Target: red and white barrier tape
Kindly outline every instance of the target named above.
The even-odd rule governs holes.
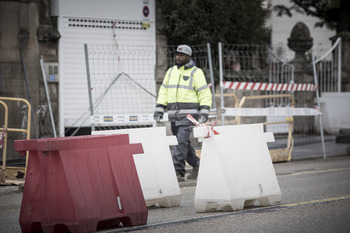
[[[252,90],[273,91],[315,91],[317,88],[317,86],[313,84],[300,84],[302,83],[295,84],[291,84],[271,83],[265,83],[245,82],[233,82],[223,81],[220,86],[227,89],[242,90]]]
[[[189,113],[187,116],[187,117],[189,120],[197,126],[202,127],[207,127],[208,131],[208,133],[206,137],[204,138],[208,138],[214,134],[215,135],[219,135],[219,133],[213,129],[215,125],[217,122],[214,123],[213,126],[208,126],[203,123],[201,124],[199,124],[197,120],[193,118]]]
[[[273,108],[223,108],[222,110],[222,114],[226,116],[317,116],[321,114],[322,114],[318,108],[303,108],[281,107],[275,107]]]

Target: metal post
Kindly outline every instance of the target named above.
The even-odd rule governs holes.
[[[318,84],[318,80],[316,70],[316,64],[313,53],[312,51],[312,62],[314,77],[314,81],[316,86],[317,86],[316,90],[316,94],[317,104],[319,111],[321,111],[319,97]],[[322,114],[319,115],[320,129],[321,137],[323,152],[323,158],[326,159],[326,153],[324,140],[324,136],[322,120]]]
[[[224,107],[224,100],[222,84],[223,80],[223,76],[222,53],[222,44],[220,41],[218,45],[219,64],[219,68],[220,84],[220,95],[221,107],[221,111],[222,125],[225,125],[225,117],[223,113]]]
[[[32,108],[32,101],[31,94],[29,86],[28,78],[26,70],[25,62],[24,61],[22,57],[21,64],[22,62],[22,66],[24,73],[26,86],[27,92],[28,97],[31,108]],[[37,130],[36,123],[33,111],[31,111],[31,116],[33,120],[33,126],[36,140],[38,138],[38,134]],[[28,122],[30,122],[30,119],[28,119]]]
[[[1,101],[0,100],[0,104],[3,105],[4,109],[4,114],[5,112],[4,119],[3,137],[2,149],[3,147],[3,152],[2,167],[2,171],[4,171],[5,173],[6,167],[6,162],[7,144],[7,134],[8,120],[8,108],[5,102]]]
[[[341,77],[342,61],[342,55],[341,57],[342,49],[342,42],[341,38],[338,38],[339,42],[338,51],[338,93],[342,92],[341,91]]]
[[[90,115],[92,118],[94,114],[93,111],[93,104],[92,100],[91,85],[90,75],[89,62],[88,52],[88,48],[87,44],[84,44],[85,58],[86,65],[87,79],[88,89],[89,99],[89,103]],[[93,120],[91,118],[91,131],[95,131],[95,128]]]
[[[48,103],[49,111],[52,127],[53,133],[55,138],[56,137],[57,137],[56,129],[54,120],[52,110],[50,98],[48,90],[47,80],[46,73],[44,67],[43,55],[42,57],[41,55],[40,60],[41,70],[42,72],[44,85],[47,99]]]
[[[211,82],[212,96],[213,108],[217,111],[216,103],[215,98],[215,86],[214,81],[213,68],[212,63],[211,50],[210,43],[207,43],[208,59],[209,64],[210,78]],[[217,112],[216,114],[216,121],[217,119]]]

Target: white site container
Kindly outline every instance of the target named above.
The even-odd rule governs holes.
[[[250,124],[248,125],[220,126],[214,128],[220,135],[213,135],[208,138],[202,138],[208,136],[208,131],[207,127],[198,127],[194,128],[194,136],[203,140],[200,165],[194,202],[195,202],[195,208],[197,212],[204,212],[220,210],[227,211],[241,210],[246,206],[252,206],[257,201],[263,206],[273,205],[281,201],[281,193],[280,189],[267,145],[267,142],[275,141],[272,133],[263,133],[263,124]]]
[[[172,145],[177,145],[177,140],[175,136],[166,136],[166,127],[154,127],[152,128],[124,129],[118,130],[93,131],[92,135],[123,134],[129,134],[130,143],[142,143],[144,154],[135,154],[134,156],[135,164],[145,200],[147,207],[153,206],[157,204],[162,207],[172,207],[179,206],[181,201],[181,194],[174,168],[169,146]]]

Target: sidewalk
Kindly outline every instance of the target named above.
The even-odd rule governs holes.
[[[309,159],[323,158],[323,148],[320,136],[309,139],[311,138],[309,137],[307,141],[303,138],[294,138],[294,146],[292,152],[292,160]],[[347,151],[350,144],[336,143],[336,136],[330,135],[325,135],[324,138],[325,145],[326,157],[335,156],[346,155],[350,153]],[[276,140],[276,142],[268,143],[270,149],[281,147],[281,145],[287,145],[283,140]]]

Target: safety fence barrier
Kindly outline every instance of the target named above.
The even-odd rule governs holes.
[[[216,97],[220,97],[221,120],[222,124],[258,123],[263,122],[267,131],[274,132],[277,139],[287,140],[287,148],[292,148],[291,144],[292,140],[291,133],[305,137],[314,138],[320,136],[323,149],[323,157],[326,158],[324,143],[324,139],[319,100],[319,79],[313,77],[316,71],[312,72],[312,65],[311,61],[303,60],[299,58],[288,62],[284,59],[278,57],[272,53],[272,49],[265,46],[251,46],[227,45],[219,43],[218,52],[219,61],[220,95],[216,93]],[[291,151],[290,149],[286,160],[291,160]],[[340,63],[333,67],[339,70]],[[234,95],[234,99],[228,98]],[[245,100],[251,100],[248,104]],[[311,136],[306,136],[311,132]],[[315,126],[318,122],[319,126]],[[317,102],[316,107],[314,102]]]
[[[323,142],[323,130],[319,119],[320,113],[320,105],[315,106],[315,99],[317,103],[317,92],[321,90],[320,78],[314,78],[314,72],[318,74],[322,71],[313,71],[312,62],[307,54],[297,51],[292,54],[276,54],[274,47],[254,45],[232,45],[219,43],[216,55],[211,53],[211,44],[201,45],[191,45],[193,52],[192,57],[198,67],[203,70],[213,94],[213,104],[210,117],[218,121],[218,125],[245,123],[257,123],[264,122],[266,130],[275,133],[277,139],[289,140],[290,130],[297,137],[310,139],[311,143],[318,142],[320,136]],[[143,52],[149,53],[155,48],[132,47],[93,45],[85,45],[87,73],[90,84],[88,88],[90,96],[90,117],[94,130],[101,130],[155,126],[152,116],[157,94],[154,81],[144,82],[142,78],[145,74],[154,75],[141,69],[149,67],[143,60]],[[171,45],[166,47],[167,55],[167,65],[162,74],[157,73],[157,82],[164,75],[167,69],[175,64],[176,46]],[[335,79],[339,83],[340,77],[323,83],[322,86],[331,86]],[[243,108],[238,105],[243,99],[250,100]],[[340,70],[340,62],[331,65],[332,69]],[[248,98],[248,96],[260,96],[262,95],[270,96],[266,98]],[[290,98],[283,95],[293,95],[294,104]],[[325,68],[330,66],[325,64],[321,62]],[[332,58],[339,57],[335,54]],[[122,82],[129,83],[125,86]],[[135,58],[142,56],[139,60]],[[88,119],[87,115],[84,121]]]
[[[203,70],[211,87],[214,99],[210,118],[218,121],[218,125],[232,124],[243,123],[253,123],[266,122],[265,126],[267,130],[275,133],[277,139],[288,139],[289,129],[289,123],[277,124],[275,122],[285,122],[286,118],[293,116],[293,136],[312,141],[319,138],[323,132],[319,116],[319,110],[323,112],[319,105],[315,109],[315,100],[317,101],[317,89],[321,98],[330,92],[335,93],[341,92],[341,40],[338,39],[330,50],[316,57],[317,52],[312,51],[313,63],[310,57],[310,51],[304,56],[304,60],[300,61],[292,58],[298,56],[277,55],[274,49],[267,46],[247,45],[234,45],[222,44],[212,51],[216,45],[191,45],[193,52],[193,58],[197,66]],[[129,128],[150,127],[154,126],[153,114],[157,93],[154,68],[158,53],[155,46],[145,45],[130,46],[126,45],[86,44],[85,51],[85,64],[82,60],[80,65],[86,68],[90,81],[88,90],[91,96],[87,96],[86,89],[77,91],[73,95],[64,97],[65,101],[60,101],[60,105],[70,104],[68,100],[77,99],[79,108],[72,107],[61,116],[60,123],[64,123],[66,128],[76,128],[93,126],[98,130]],[[233,116],[230,108],[237,108],[243,97],[269,95],[274,97],[252,100],[243,105],[251,111],[255,108],[265,108],[266,113],[259,116]],[[158,75],[164,77],[166,69],[175,64],[176,46],[170,45],[164,48],[167,67]],[[2,74],[9,75],[19,71],[21,67],[20,63],[12,67],[2,63]],[[275,97],[280,94],[292,94],[295,101],[294,110],[290,110],[291,100],[285,97]],[[83,79],[73,83],[69,83],[69,88],[75,88],[82,85],[80,81],[87,83],[83,74]],[[0,87],[3,90],[21,86],[9,86],[11,83],[2,83]],[[241,108],[234,110],[242,114],[247,110]],[[35,69],[40,72],[40,65],[35,63]],[[3,150],[6,143],[7,137],[3,137]],[[303,115],[299,112],[298,108],[304,108]],[[34,120],[32,131],[36,132],[35,127]],[[6,159],[1,166],[6,167]],[[84,103],[90,99],[89,106]],[[30,118],[34,118],[32,110]],[[2,135],[5,135],[4,125]],[[72,73],[76,69],[72,66]],[[279,108],[285,109],[282,113]],[[21,75],[16,73],[16,77]]]
[[[126,46],[85,44],[85,53],[89,100],[89,109],[85,112],[77,119],[79,127],[87,124],[90,117],[92,132],[96,127],[102,129],[113,129],[127,127],[148,127],[152,126],[153,120],[153,112],[155,104],[155,93],[154,70],[155,50],[154,46],[143,45],[135,46]]]
[[[334,135],[339,134],[343,129],[350,128],[350,123],[349,116],[350,112],[349,108],[340,106],[347,106],[350,94],[350,93],[345,91],[347,87],[342,88],[341,70],[342,58],[341,56],[342,52],[342,42],[340,37],[334,43],[331,49],[320,55],[316,56],[314,52],[312,53],[313,61],[313,71],[314,79],[319,81],[318,104],[323,112],[320,121],[323,125],[323,128],[326,133]]]
[[[341,42],[341,38],[338,38],[330,49],[316,59],[315,53],[313,51],[312,55],[313,59],[312,63],[313,67],[313,73],[316,80],[317,78],[319,85],[319,89],[320,93],[329,92],[341,92],[341,85],[342,87],[341,78],[341,65],[342,61],[341,54],[342,46]]]
[[[76,121],[71,124],[79,127],[87,125],[90,117],[92,131],[99,130],[107,130],[129,128],[135,128],[150,127],[154,125],[153,114],[156,101],[156,84],[154,80],[154,68],[153,64],[155,59],[153,46],[140,45],[138,46],[126,46],[85,44],[85,53],[89,100],[89,109],[80,115]],[[198,66],[202,68],[206,75],[208,83],[214,83],[211,59],[210,44],[204,45],[193,46],[193,53],[192,57]],[[168,64],[175,65],[174,59],[176,50],[176,46],[169,46],[167,49]],[[216,114],[215,102],[210,116],[215,118]]]
[[[15,178],[17,174],[17,172],[22,172],[24,176],[25,175],[26,165],[24,168],[20,167],[6,166],[7,143],[7,134],[11,132],[20,132],[26,134],[26,139],[30,139],[31,121],[31,106],[29,102],[25,99],[21,98],[3,97],[0,97],[0,104],[3,106],[4,110],[4,124],[2,128],[0,128],[1,134],[1,146],[3,151],[2,156],[2,165],[0,179],[0,183],[6,183],[6,178]],[[8,126],[8,107],[6,103],[8,101],[14,101],[18,102],[19,101],[24,103],[27,107],[27,121],[26,128],[13,128]],[[26,164],[27,166],[28,159],[28,155],[26,158]]]

